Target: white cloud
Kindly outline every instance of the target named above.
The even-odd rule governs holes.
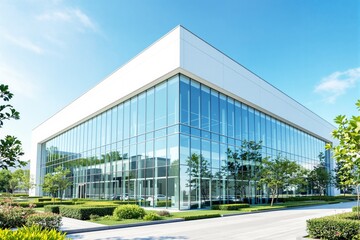
[[[354,87],[357,83],[358,82],[360,82],[360,67],[358,68],[351,69],[341,72],[337,71],[322,79],[321,83],[316,86],[315,88],[315,92],[318,93],[322,94],[325,98],[324,100],[329,103],[334,103],[338,97],[346,93],[346,91],[350,88]]]
[[[86,14],[79,9],[75,8],[76,9],[67,9],[60,11],[54,11],[45,13],[36,17],[37,20],[42,21],[66,22],[73,24],[77,24],[84,28],[90,29],[94,31],[97,31],[96,25],[94,23]]]
[[[2,36],[6,39],[13,44],[23,48],[27,50],[29,50],[37,54],[43,54],[44,52],[43,48],[42,48],[31,41],[25,38],[17,37],[14,36],[9,34],[3,33]]]

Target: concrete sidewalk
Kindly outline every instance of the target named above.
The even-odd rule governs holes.
[[[127,228],[143,226],[152,225],[171,223],[177,222],[184,221],[183,219],[175,219],[163,220],[155,221],[143,222],[127,224],[111,225],[105,225],[91,222],[87,221],[74,219],[65,217],[62,217],[62,224],[63,224],[60,230],[67,233],[68,234],[83,233],[97,231],[101,231],[114,229]]]
[[[62,217],[62,225],[60,228],[61,231],[70,232],[74,230],[81,229],[88,230],[86,229],[91,229],[101,227],[107,226],[106,225],[94,223],[86,221],[74,219],[72,218]]]

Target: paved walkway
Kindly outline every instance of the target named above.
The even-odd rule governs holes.
[[[60,229],[62,231],[66,231],[78,229],[88,229],[96,227],[102,227],[106,225],[104,225],[90,222],[74,219],[72,218],[62,217],[62,225]]]
[[[357,204],[354,202],[316,206],[279,211],[269,212],[210,219],[172,223],[128,228],[124,229],[117,229],[74,234],[69,234],[68,237],[72,239],[101,240],[99,239],[112,240],[174,240],[178,239],[217,240],[227,239],[268,240],[272,239],[281,240],[298,240],[307,235],[306,230],[306,219],[350,211],[351,207]]]

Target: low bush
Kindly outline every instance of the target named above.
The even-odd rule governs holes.
[[[155,203],[157,207],[162,207],[171,206],[171,200],[161,200],[163,201],[158,201]]]
[[[160,216],[169,217],[171,215],[169,211],[163,210],[159,211],[156,213]]]
[[[201,215],[189,216],[183,217],[185,221],[192,220],[203,219],[210,218],[221,217],[221,215],[219,214],[208,214],[206,215]]]
[[[114,210],[113,215],[117,220],[124,219],[136,219],[143,218],[145,215],[145,210],[137,205],[121,205]]]
[[[126,205],[131,204],[135,205],[138,203],[134,200],[131,200],[127,201],[123,200],[125,201],[120,200],[116,200],[111,202],[118,205]]]
[[[95,221],[99,219],[100,217],[100,216],[95,214],[91,214],[90,216],[90,220]]]
[[[352,212],[358,212],[358,207],[357,206],[353,206],[355,207],[352,207]],[[360,209],[359,210],[360,212]],[[360,208],[360,207],[359,207],[359,208]]]
[[[6,205],[2,205],[0,208],[0,228],[12,228],[19,227],[25,224],[26,222],[26,218],[30,215],[34,213],[34,210],[31,208],[24,208],[17,206]]]
[[[0,239],[19,240],[32,240],[36,239],[41,240],[66,240],[66,234],[64,233],[59,232],[53,229],[49,230],[45,229],[45,230],[38,226],[34,226],[30,227],[23,227],[15,231],[13,231],[9,229],[0,229]]]
[[[58,214],[61,212],[59,211],[60,205],[47,205],[45,206],[44,207],[44,212],[48,212]]]
[[[73,202],[69,201],[64,201],[60,202],[33,202],[35,203],[31,202],[25,202],[13,203],[16,204],[22,207],[29,207],[29,205],[30,205],[36,208],[41,207],[43,207],[49,205],[73,205]]]
[[[100,216],[111,215],[112,215],[116,206],[83,206],[79,205],[81,206],[60,206],[59,210],[61,215],[65,217],[68,217],[83,220],[89,220],[91,214],[95,214]]]
[[[245,203],[241,204],[230,204],[214,205],[212,206],[212,210],[238,210],[242,208],[248,208],[251,206],[248,204]]]
[[[161,218],[158,214],[153,212],[150,212],[146,214],[143,218],[144,220],[149,221],[161,220]]]
[[[359,236],[360,232],[360,220],[352,220],[356,218],[356,213],[344,213],[342,214],[336,214],[336,215],[319,218],[311,219],[307,220],[307,230],[310,236],[314,238],[319,238],[323,239],[334,240],[353,239]]]
[[[34,225],[38,225],[39,226],[43,229],[52,229],[59,230],[60,227],[62,223],[61,224],[61,219],[62,219],[60,215],[51,213],[38,213],[30,215],[26,218],[26,226],[30,227]]]

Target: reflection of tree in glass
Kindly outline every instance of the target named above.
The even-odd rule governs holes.
[[[239,195],[242,200],[246,195],[246,186],[250,187],[249,188],[249,195],[251,191],[251,180],[257,182],[259,178],[257,170],[262,160],[261,149],[262,149],[261,142],[249,141],[243,140],[241,146],[233,151],[229,148],[227,152],[228,160],[225,165],[222,169],[223,175],[234,180],[234,190],[236,199]],[[243,184],[246,180],[247,184]]]
[[[328,186],[332,183],[332,178],[331,173],[327,170],[325,162],[325,157],[323,152],[319,152],[321,153],[318,155],[319,161],[320,161],[318,165],[314,166],[313,170],[310,171],[308,178],[309,183],[312,185],[312,188],[318,190],[319,195],[322,196],[323,193],[325,196],[325,191]]]
[[[201,196],[202,200],[206,200],[208,196],[209,186],[209,181],[201,181],[204,179],[211,179],[212,177],[211,171],[209,168],[209,163],[201,154],[193,153],[188,158],[186,162],[188,167],[186,173],[191,177],[188,181],[186,186],[190,186],[191,191],[195,190],[197,189],[201,191]]]

